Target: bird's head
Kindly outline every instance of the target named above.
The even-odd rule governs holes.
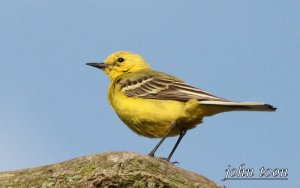
[[[105,62],[99,63],[87,63],[87,65],[92,66],[98,68],[102,70],[107,74],[110,79],[110,80],[114,80],[117,77],[123,74],[135,72],[139,71],[143,69],[149,69],[150,67],[147,63],[140,55],[127,51],[119,51],[112,54],[103,61]]]

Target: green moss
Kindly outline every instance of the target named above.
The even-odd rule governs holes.
[[[64,162],[46,166],[18,171],[12,172],[0,172],[0,188],[24,188],[47,188],[92,187],[155,187],[159,188],[174,187],[192,187],[213,188],[218,187],[215,183],[197,174],[181,169],[174,165],[158,159],[127,152],[111,152],[84,157]]]

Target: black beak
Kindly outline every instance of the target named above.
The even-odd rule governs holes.
[[[87,63],[85,64],[96,68],[102,69],[106,68],[107,65],[103,63]]]

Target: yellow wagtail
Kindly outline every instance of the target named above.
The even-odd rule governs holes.
[[[127,51],[119,51],[112,54],[102,63],[87,63],[87,65],[101,69],[107,74],[110,80],[110,85],[108,91],[108,98],[111,105],[120,118],[131,130],[140,135],[153,138],[162,138],[160,141],[148,155],[154,156],[154,154],[166,137],[179,135],[178,139],[167,159],[169,161],[181,140],[187,131],[195,127],[200,124],[205,116],[210,116],[218,113],[232,111],[273,111],[277,110],[273,106],[259,102],[237,102],[224,99],[211,94],[192,86],[173,76],[153,70],[141,56]]]

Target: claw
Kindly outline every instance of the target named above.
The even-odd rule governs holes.
[[[179,162],[177,161],[172,162],[167,159],[169,158],[161,157],[154,157],[163,161],[165,161],[174,165],[177,164],[179,164]]]

